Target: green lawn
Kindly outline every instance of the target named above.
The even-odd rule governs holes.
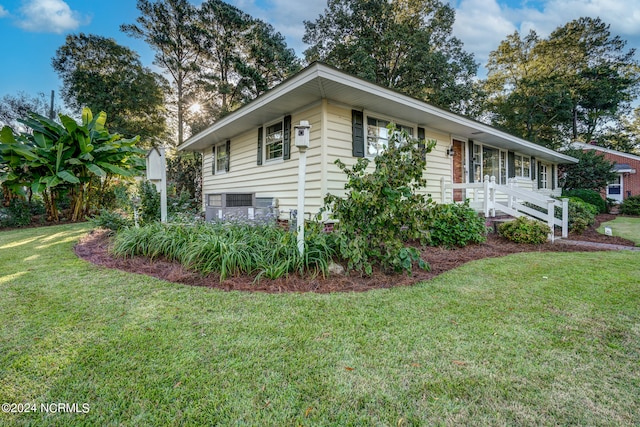
[[[613,235],[622,237],[630,240],[636,243],[636,246],[640,246],[640,217],[617,216],[615,220],[602,223],[598,229],[599,233],[605,233],[604,226],[611,227]]]
[[[471,263],[421,285],[362,293],[269,295],[229,292],[191,287],[97,267],[76,258],[71,246],[88,229],[83,224],[0,232],[0,403],[36,405],[36,413],[0,413],[0,425],[114,426],[229,425],[327,426],[480,425],[640,425],[640,268],[640,254],[628,251],[579,253],[529,253]],[[88,413],[45,413],[54,403]]]

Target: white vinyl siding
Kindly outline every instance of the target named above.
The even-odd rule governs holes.
[[[236,193],[255,193],[256,197],[277,198],[282,219],[289,219],[289,210],[297,208],[298,161],[299,151],[292,143],[290,160],[284,160],[269,162],[265,161],[261,166],[256,165],[256,148],[258,133],[257,126],[231,139],[230,154],[230,172],[218,176],[210,174],[212,163],[211,149],[204,153],[203,195],[205,200],[208,194],[231,192]],[[321,131],[321,109],[319,105],[311,109],[292,115],[292,126],[303,120],[308,120],[312,126],[310,136],[310,147],[307,151],[307,164],[305,208],[307,212],[317,213],[321,206],[323,196],[321,192],[321,146],[320,141]]]

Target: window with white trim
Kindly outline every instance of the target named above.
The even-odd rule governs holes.
[[[379,119],[372,117],[367,117],[367,137],[365,151],[365,155],[368,157],[374,157],[383,152],[388,145],[388,141],[391,136],[387,127],[391,122],[387,120]],[[396,129],[406,131],[411,136],[413,136],[413,127],[403,125],[395,124]]]
[[[265,159],[268,161],[283,159],[283,145],[284,139],[283,122],[279,120],[279,122],[266,126],[265,139]]]
[[[212,156],[211,171],[213,175],[225,173],[229,171],[229,157],[230,141],[225,141],[227,142],[217,144],[212,147]]]
[[[490,177],[495,176],[497,184],[506,184],[507,176],[507,152],[490,146],[474,143],[473,148],[474,170],[474,182],[481,182],[484,180],[484,176],[488,175]]]
[[[517,154],[514,155],[515,173],[515,177],[531,178],[531,158],[528,156]]]
[[[215,150],[215,161],[214,159],[215,167],[215,171],[217,174],[226,172],[227,169],[228,155],[226,144],[224,143],[216,145]]]

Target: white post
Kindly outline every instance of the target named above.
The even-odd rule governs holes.
[[[489,176],[485,174],[483,183],[484,185],[484,212],[485,218],[489,218]]]
[[[551,231],[549,237],[550,241],[554,243],[554,239],[555,231],[554,233],[555,225],[554,227],[555,221],[555,199],[548,199],[547,202],[547,225],[550,227]]]
[[[443,177],[441,177],[441,203],[443,204],[447,203],[446,198],[446,189],[445,178]]]
[[[161,146],[152,149],[147,155],[146,161],[147,167],[147,179],[152,182],[160,193],[161,203],[161,221],[166,224],[167,220],[167,206],[166,161],[165,148]]]
[[[298,190],[297,219],[296,217],[297,225],[297,244],[300,255],[304,256],[304,224],[305,188],[306,166],[306,148],[299,147],[298,185]]]
[[[162,176],[160,184],[161,206],[161,222],[166,224],[167,220],[167,188],[166,165],[166,155],[164,147],[160,147],[161,159],[162,164],[161,168],[161,172]]]
[[[562,237],[567,239],[568,235],[568,203],[569,199],[567,198],[563,198],[562,201]]]
[[[304,229],[305,215],[304,211],[306,176],[306,151],[309,146],[309,134],[310,126],[308,121],[301,121],[299,125],[294,127],[295,129],[295,145],[299,148],[298,179],[298,193],[297,214],[296,218],[297,226],[297,245],[301,257],[304,256]]]

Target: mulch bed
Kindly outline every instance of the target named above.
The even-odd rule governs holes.
[[[426,271],[415,268],[411,276],[404,274],[387,274],[376,270],[370,277],[363,277],[357,274],[345,275],[333,275],[329,277],[301,277],[295,274],[276,280],[262,279],[256,282],[253,277],[246,276],[234,277],[221,282],[216,274],[205,276],[186,269],[179,264],[162,259],[150,260],[142,257],[126,258],[115,258],[109,252],[110,237],[105,230],[94,230],[80,240],[74,249],[78,256],[97,265],[152,276],[165,280],[193,286],[202,286],[230,291],[234,290],[243,291],[276,293],[289,292],[315,292],[320,293],[368,290],[410,285],[427,280],[470,261],[522,252],[551,252],[596,251],[602,249],[585,246],[574,246],[548,243],[536,245],[515,244],[492,233],[488,234],[486,243],[469,245],[463,248],[449,249],[437,247],[421,248],[422,258],[430,264],[432,270]],[[568,239],[628,246],[634,246],[633,242],[617,237],[604,235],[596,231],[597,226],[602,222],[614,219],[616,215],[600,215],[595,226],[587,230],[581,235],[570,235]]]

